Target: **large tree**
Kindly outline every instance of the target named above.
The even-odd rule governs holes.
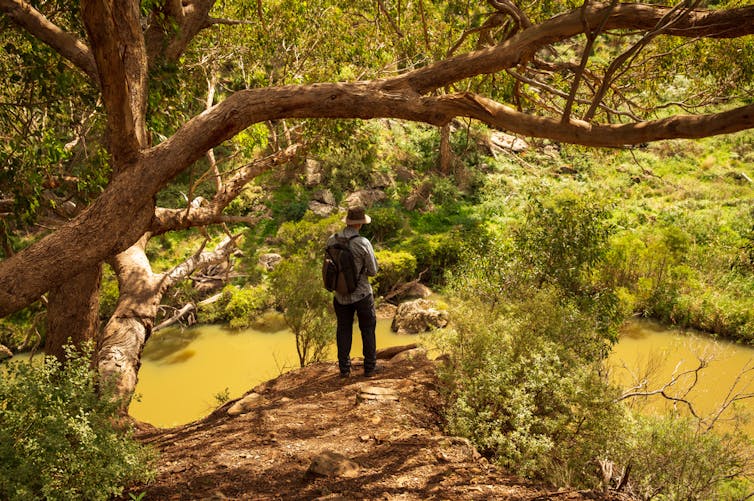
[[[517,134],[593,146],[622,146],[673,138],[696,138],[739,131],[754,127],[754,105],[744,105],[752,64],[751,35],[754,31],[754,7],[701,9],[698,1],[673,5],[587,2],[568,11],[567,3],[552,3],[563,13],[540,12],[537,3],[524,10],[509,0],[490,0],[478,3],[382,2],[323,2],[342,24],[343,32],[350,33],[357,20],[379,24],[395,40],[395,62],[382,61],[385,71],[344,72],[333,82],[289,78],[279,72],[296,71],[281,52],[269,63],[269,85],[244,88],[207,100],[207,109],[192,116],[164,138],[150,128],[149,90],[162,69],[181,65],[192,43],[205,32],[232,25],[240,32],[262,33],[271,27],[268,7],[307,9],[306,4],[258,1],[245,21],[213,18],[214,0],[153,1],[140,3],[129,0],[80,0],[80,11],[65,10],[66,2],[0,0],[3,26],[12,24],[37,51],[41,43],[78,71],[94,99],[83,100],[77,128],[82,129],[92,115],[103,118],[101,143],[109,173],[106,187],[70,218],[43,238],[0,261],[0,317],[20,310],[47,294],[54,332],[92,336],[96,327],[90,312],[95,308],[102,263],[109,262],[117,272],[122,292],[115,314],[100,336],[100,368],[106,373],[120,373],[125,395],[132,391],[142,344],[151,331],[156,306],[172,273],[154,274],[143,256],[148,236],[173,229],[222,222],[224,207],[254,173],[285,161],[286,153],[249,166],[228,184],[219,183],[210,206],[173,210],[156,207],[156,196],[174,179],[204,157],[212,164],[211,150],[255,124],[289,119],[390,117],[443,126],[462,116]],[[467,20],[465,25],[440,22],[448,15]],[[692,79],[683,93],[674,76]],[[216,73],[207,71],[210,90]],[[220,42],[205,51],[223,49]],[[673,93],[660,83],[673,84]],[[335,58],[338,47],[328,47]]]

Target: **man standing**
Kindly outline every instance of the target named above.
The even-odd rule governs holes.
[[[338,235],[349,239],[350,248],[353,255],[357,276],[357,286],[353,292],[345,295],[335,292],[333,302],[337,320],[336,337],[340,377],[350,377],[351,367],[350,353],[352,341],[354,313],[357,316],[362,339],[364,363],[364,376],[369,377],[374,375],[376,368],[376,316],[373,292],[367,276],[376,276],[378,267],[373,248],[368,239],[359,235],[359,231],[363,225],[372,222],[362,206],[349,209],[344,221],[346,226],[341,232],[330,237],[328,245],[332,243]]]

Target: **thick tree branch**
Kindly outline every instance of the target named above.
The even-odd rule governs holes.
[[[197,270],[205,268],[213,264],[219,263],[227,259],[230,254],[236,247],[236,243],[240,235],[226,237],[213,251],[198,252],[191,257],[168,272],[162,275],[160,283],[160,296],[169,288],[188,277],[192,273]]]
[[[618,4],[614,8],[607,4],[594,4],[584,10],[580,9],[555,17],[517,33],[497,46],[446,59],[391,80],[391,87],[412,89],[417,93],[422,94],[480,74],[489,74],[517,66],[521,62],[530,60],[532,55],[547,45],[568,39],[585,31],[584,21],[589,26],[598,26],[608,10],[613,9],[603,26],[605,30],[629,29],[634,30],[652,30],[672,8],[641,4]],[[734,38],[754,33],[754,5],[735,9],[711,11],[695,11],[664,30],[664,34],[685,37]]]
[[[261,218],[257,216],[237,217],[221,215],[226,206],[240,194],[248,182],[262,173],[289,162],[298,152],[300,145],[294,145],[266,157],[259,159],[236,170],[229,180],[223,183],[221,189],[207,206],[185,209],[178,209],[156,208],[154,217],[149,231],[155,235],[175,230],[226,222],[239,222],[249,224],[255,224]]]
[[[118,41],[132,33],[133,21],[119,27],[113,17],[117,7],[105,0],[94,8],[95,0],[84,0],[83,5],[88,28],[97,41],[95,50],[109,113],[109,123],[132,141],[119,144],[120,167],[108,186],[92,206],[61,229],[0,263],[0,317],[34,302],[43,293],[90,266],[130,247],[151,225],[154,214],[153,197],[166,184],[211,149],[254,123],[287,118],[399,118],[443,126],[455,117],[467,117],[523,135],[593,146],[616,146],[676,138],[697,138],[754,128],[754,104],[723,112],[698,116],[683,115],[639,123],[598,125],[574,120],[562,124],[558,119],[527,115],[487,98],[470,94],[424,96],[429,92],[473,76],[508,69],[544,46],[583,32],[584,26],[579,9],[520,32],[498,46],[454,57],[389,80],[280,87],[239,91],[186,123],[170,138],[154,148],[138,151],[136,116],[130,112],[132,97],[138,102],[141,72],[135,78],[119,80],[117,74],[124,75],[127,63],[138,56],[138,51],[120,56]],[[665,30],[666,35],[730,37],[754,33],[754,6],[724,11],[696,11]],[[669,9],[652,5],[618,4],[605,24],[605,29],[652,29]],[[592,27],[603,16],[607,6],[594,6],[584,14]],[[129,32],[118,36],[109,33],[109,28]]]
[[[95,60],[91,51],[87,45],[51,22],[43,15],[27,3],[21,0],[0,0],[0,12],[4,13],[20,27],[49,46],[88,75],[94,85],[98,85],[99,81]]]
[[[178,1],[170,0],[165,3],[159,15],[153,15],[150,23],[144,34],[150,65],[155,65],[162,61],[173,62],[177,61],[193,38],[202,30],[214,24],[229,24],[229,22],[221,23],[222,20],[210,20],[209,13],[216,0],[194,0]]]
[[[147,74],[146,55],[143,36],[141,31],[139,3],[114,0],[81,0],[82,13],[97,64],[103,99],[107,112],[108,137],[115,170],[121,170],[124,164],[134,161],[139,150],[147,145],[146,122]]]

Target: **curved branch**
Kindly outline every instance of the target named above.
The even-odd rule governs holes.
[[[150,65],[154,65],[161,60],[172,62],[177,61],[193,38],[202,30],[214,24],[232,24],[229,20],[210,19],[209,13],[216,0],[192,0],[176,1],[166,1],[160,12],[152,16],[152,21],[144,34]],[[247,24],[239,22],[234,24]]]
[[[99,85],[99,80],[97,70],[93,54],[87,45],[48,20],[44,15],[22,0],[0,0],[0,12],[4,13],[20,27],[49,46],[88,75],[94,85]]]
[[[470,94],[439,96],[421,96],[428,92],[470,77],[512,67],[523,57],[550,43],[583,32],[581,11],[577,10],[520,32],[498,46],[451,58],[392,79],[367,82],[321,84],[245,90],[234,93],[222,102],[189,121],[170,138],[156,147],[141,151],[132,149],[106,189],[86,211],[52,234],[0,263],[0,317],[31,303],[46,291],[86,268],[128,248],[150,227],[154,216],[154,196],[173,178],[204,155],[206,151],[228,139],[254,123],[287,118],[397,118],[442,125],[457,117],[474,118],[490,125],[524,135],[592,146],[617,146],[675,138],[697,138],[754,128],[754,104],[723,112],[699,116],[682,115],[653,121],[616,125],[592,125],[575,119],[565,123],[546,117],[530,116],[487,98]],[[135,133],[135,123],[128,114],[127,90],[108,69],[123,72],[127,61],[108,62],[108,54],[120,54],[115,35],[108,34],[107,26],[115,27],[112,9],[105,26],[96,26],[97,13],[88,11],[96,1],[111,2],[104,7],[114,9],[114,0],[84,0],[83,4],[89,30],[103,44],[95,53],[103,80],[103,95],[111,96],[108,105],[110,123]],[[754,6],[726,11],[696,11],[666,30],[666,34],[685,36],[734,37],[754,32]],[[605,29],[630,28],[651,30],[669,9],[652,5],[619,4],[605,24]],[[605,6],[594,6],[584,13],[591,26],[604,12]],[[118,113],[126,121],[118,122],[110,115]]]
[[[421,95],[464,79],[480,75],[493,73],[516,66],[523,61],[529,60],[533,54],[545,46],[584,33],[586,25],[597,26],[612,7],[604,4],[594,4],[583,10],[579,8],[521,31],[497,46],[449,58],[406,74],[391,81],[394,88],[411,88]],[[718,11],[695,11],[664,30],[664,34],[685,37],[732,38],[754,34],[754,5],[740,8]],[[641,30],[652,30],[672,9],[667,7],[639,4],[617,4],[603,25],[604,30],[628,29]]]
[[[157,208],[149,230],[154,235],[176,230],[225,222],[253,224],[259,222],[260,216],[237,217],[221,215],[226,206],[239,195],[249,181],[263,173],[288,162],[297,154],[300,145],[292,145],[292,146],[239,168],[229,180],[224,183],[221,190],[217,193],[208,206],[185,209],[175,209]]]

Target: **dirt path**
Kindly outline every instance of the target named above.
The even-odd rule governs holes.
[[[237,401],[227,403],[203,420],[168,430],[146,430],[139,433],[139,439],[158,447],[160,455],[157,480],[149,486],[138,486],[130,492],[135,495],[146,492],[145,499],[164,500],[227,499],[262,500],[361,500],[419,500],[440,499],[469,500],[600,499],[587,493],[549,489],[514,477],[491,465],[464,439],[444,436],[441,431],[438,410],[439,400],[433,362],[412,352],[404,352],[388,360],[379,360],[382,371],[369,380],[359,375],[340,380],[336,363],[321,363],[288,373],[259,386],[247,395],[250,404],[247,412],[232,417],[228,412]],[[314,459],[317,465],[329,458],[331,470],[322,474],[309,471]]]

